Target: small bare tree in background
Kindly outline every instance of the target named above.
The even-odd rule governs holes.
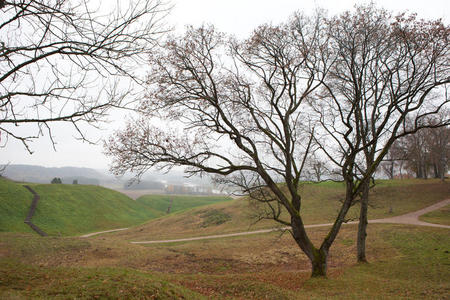
[[[428,129],[428,133],[429,133],[427,141],[429,145],[430,153],[430,162],[432,166],[433,173],[435,178],[439,178],[443,181],[447,173],[448,169],[450,154],[450,129],[447,125],[447,127],[441,127],[432,129]]]
[[[386,176],[390,179],[394,179],[397,175],[398,172],[398,177],[402,180],[402,171],[404,166],[407,159],[407,154],[405,150],[401,144],[400,139],[394,142],[390,148],[387,154],[381,163],[380,162],[381,169]]]
[[[326,162],[324,159],[320,158],[316,155],[315,154],[311,154],[308,158],[306,163],[307,171],[308,171],[307,176],[308,174],[307,180],[312,180],[318,182],[325,180],[330,179],[331,175]]]
[[[18,139],[31,154],[30,142],[42,135],[45,129],[52,140],[51,126],[52,122],[70,122],[83,140],[86,136],[80,126],[83,122],[96,126],[99,121],[104,120],[109,108],[124,105],[133,83],[140,83],[139,74],[132,72],[140,65],[150,52],[159,33],[164,30],[161,21],[167,9],[160,0],[143,0],[112,3],[108,1],[68,0],[12,0],[0,2],[0,146],[4,147],[9,139]],[[36,127],[25,126],[29,123]]]
[[[425,128],[420,130],[414,134],[401,138],[398,143],[399,152],[402,151],[405,162],[406,168],[416,174],[416,178],[422,178],[426,179],[430,177],[439,178],[443,181],[448,170],[449,159],[450,155],[450,129],[448,126],[438,127],[433,127],[437,124],[440,124],[448,112],[446,112],[437,116],[428,118],[425,122],[431,128]]]

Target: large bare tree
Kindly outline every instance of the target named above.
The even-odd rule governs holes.
[[[358,7],[354,12],[347,12],[330,20],[330,46],[336,54],[336,59],[324,84],[323,101],[312,102],[317,114],[316,140],[327,155],[341,170],[345,183],[352,186],[347,192],[353,203],[360,202],[360,218],[357,243],[357,261],[366,261],[365,246],[369,192],[372,177],[392,145],[398,138],[415,132],[424,127],[440,127],[449,123],[448,115],[433,124],[426,121],[432,116],[437,115],[448,108],[450,100],[445,93],[445,85],[450,82],[449,71],[449,38],[450,28],[439,21],[426,21],[417,19],[415,15],[401,15],[393,16],[388,12],[370,5]],[[409,126],[407,120],[412,120]]]
[[[80,125],[84,123],[95,125],[99,121],[104,119],[109,108],[123,105],[132,85],[140,82],[139,74],[133,71],[144,61],[150,52],[157,36],[165,28],[161,22],[167,8],[160,0],[118,1],[114,3],[108,1],[68,0],[1,0],[0,5],[0,146],[4,147],[9,139],[18,139],[31,153],[30,142],[39,137],[45,130],[52,139],[51,124],[55,122],[70,122],[78,132],[80,138],[85,139],[85,134]]]
[[[149,96],[140,109],[148,111],[143,118],[129,124],[125,130],[116,133],[105,145],[107,153],[113,158],[112,171],[118,175],[130,171],[140,175],[152,167],[167,168],[174,166],[184,166],[189,174],[208,173],[218,175],[222,182],[233,183],[249,194],[253,200],[264,204],[267,209],[258,217],[272,219],[282,224],[292,226],[291,235],[312,263],[312,276],[326,276],[328,252],[340,229],[350,205],[350,201],[344,201],[333,226],[320,245],[316,247],[311,241],[305,229],[302,217],[302,198],[299,192],[300,179],[313,141],[309,128],[309,115],[311,111],[307,103],[322,84],[332,61],[327,52],[328,36],[323,18],[319,13],[314,19],[298,15],[286,24],[278,26],[260,26],[247,41],[234,41],[215,31],[213,27],[190,28],[184,36],[172,38],[158,50],[150,61]],[[168,121],[165,126],[155,127],[147,119],[156,115]]]

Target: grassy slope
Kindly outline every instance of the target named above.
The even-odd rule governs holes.
[[[176,213],[166,217],[157,219],[127,231],[113,234],[128,240],[138,241],[143,240],[166,239],[244,231],[277,226],[273,221],[265,220],[254,224],[253,208],[246,199],[241,198],[226,202]],[[371,192],[369,215],[370,219],[394,216],[421,209],[446,198],[450,193],[450,184],[432,180],[405,180],[403,181],[381,181]],[[305,224],[313,224],[333,222],[339,207],[339,200],[344,196],[344,188],[341,183],[327,183],[318,184],[307,184],[302,187],[303,202],[302,207],[302,214]],[[230,216],[229,221],[220,224],[204,227],[206,217],[209,212]],[[348,218],[356,218],[360,209],[356,204],[348,214]]]
[[[199,206],[207,205],[227,201],[232,199],[230,197],[220,196],[201,196],[179,195],[144,195],[146,196],[139,197],[136,201],[163,213],[166,213],[172,200],[172,203],[170,213],[175,212]]]
[[[98,186],[82,185],[63,185],[51,184],[49,185],[36,185],[32,188],[40,195],[41,199],[32,220],[35,224],[49,234],[73,235],[88,232],[104,230],[121,227],[125,227],[138,224],[161,215],[160,213],[145,206],[118,192]]]
[[[23,223],[26,217],[32,200],[32,195],[22,186],[4,178],[0,178],[0,231],[19,232],[32,232],[29,226]]]
[[[450,225],[450,205],[447,206],[440,209],[426,214],[419,217],[420,220],[426,222],[439,224]]]
[[[400,215],[426,207],[441,200],[448,198],[450,194],[450,182],[442,183],[438,180],[429,179],[425,180],[409,179],[411,180],[381,180],[377,181],[375,187],[371,189],[370,195],[369,219],[381,218]],[[320,184],[304,185],[302,189],[303,201],[303,208],[302,215],[306,224],[310,224],[332,222],[337,214],[337,211],[340,206],[339,200],[344,198],[344,187],[342,183],[327,182]],[[348,214],[348,217],[355,218],[359,216],[359,206],[355,205]]]
[[[161,215],[161,213],[139,203],[118,192],[97,186],[81,185],[47,185],[29,184],[41,197],[34,216],[31,221],[50,235],[74,235],[82,233],[135,225]],[[0,179],[0,231],[25,232],[31,232],[28,226],[23,223],[32,201],[33,195],[21,185],[4,179]]]
[[[178,196],[154,195],[141,197],[137,202],[118,192],[98,186],[84,185],[29,184],[41,197],[34,216],[31,221],[50,235],[75,235],[83,233],[105,230],[136,225],[153,218],[165,215],[171,198],[173,199],[172,212],[198,206],[226,201],[230,199],[229,197]],[[32,199],[32,194],[19,183],[0,178],[0,231],[13,232],[32,232],[30,228],[23,222],[28,212]]]

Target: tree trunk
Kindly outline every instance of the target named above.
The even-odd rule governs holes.
[[[311,262],[312,270],[311,277],[326,277],[327,267],[327,261],[328,251],[321,249],[317,249],[312,243],[307,236],[301,219],[297,217],[291,217],[292,235],[294,239],[299,246],[307,256]]]
[[[311,273],[311,277],[326,277],[327,269],[327,264],[328,252],[322,249],[319,249],[315,248],[311,243],[311,248],[310,248],[306,251],[304,251],[311,263],[312,272]],[[299,246],[299,240],[297,240],[294,235],[294,238]]]
[[[445,159],[446,158],[442,157],[443,155],[442,153],[439,161],[439,177],[443,183],[445,179],[446,166],[445,168]]]
[[[392,179],[390,180],[394,179],[394,161],[391,161],[390,164],[389,175],[389,179]]]
[[[440,178],[439,169],[439,168],[437,163],[433,163],[434,177],[435,178]]]
[[[310,258],[312,266],[312,272],[311,277],[326,277],[327,267],[327,256],[328,256],[326,252],[319,249],[314,249],[313,254],[313,259]]]
[[[366,253],[366,238],[367,234],[368,216],[367,217],[368,211],[369,189],[370,185],[370,181],[366,181],[368,182],[364,184],[362,191],[362,195],[360,205],[360,214],[358,227],[357,240],[357,262],[367,262]]]
[[[403,179],[402,166],[403,168],[403,161],[400,161],[399,167],[399,171],[400,179]]]

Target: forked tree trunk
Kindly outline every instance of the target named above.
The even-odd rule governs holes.
[[[295,241],[307,256],[311,262],[312,270],[311,277],[326,277],[328,252],[338,234],[346,215],[352,204],[353,196],[354,182],[351,180],[346,180],[346,197],[335,221],[329,232],[321,244],[320,248],[316,248],[308,237],[302,219],[299,214],[291,214],[291,219],[292,235]],[[299,213],[300,209],[299,202],[297,202],[295,208]]]
[[[307,256],[311,263],[312,270],[311,277],[326,277],[327,267],[327,261],[328,251],[316,248],[312,243],[307,236],[303,225],[301,220],[294,217],[291,218],[292,224],[292,234],[294,239],[299,246]]]
[[[364,183],[360,205],[360,214],[358,227],[357,242],[357,262],[367,262],[366,253],[366,239],[367,235],[368,215],[367,217],[368,212],[368,208],[369,192],[370,183],[369,181],[366,183]]]
[[[310,261],[312,270],[311,275],[311,277],[326,277],[327,269],[327,261],[328,255],[327,251],[315,248],[311,243],[311,248],[306,251],[304,251]],[[294,238],[299,246],[300,246],[299,242],[294,236]]]

